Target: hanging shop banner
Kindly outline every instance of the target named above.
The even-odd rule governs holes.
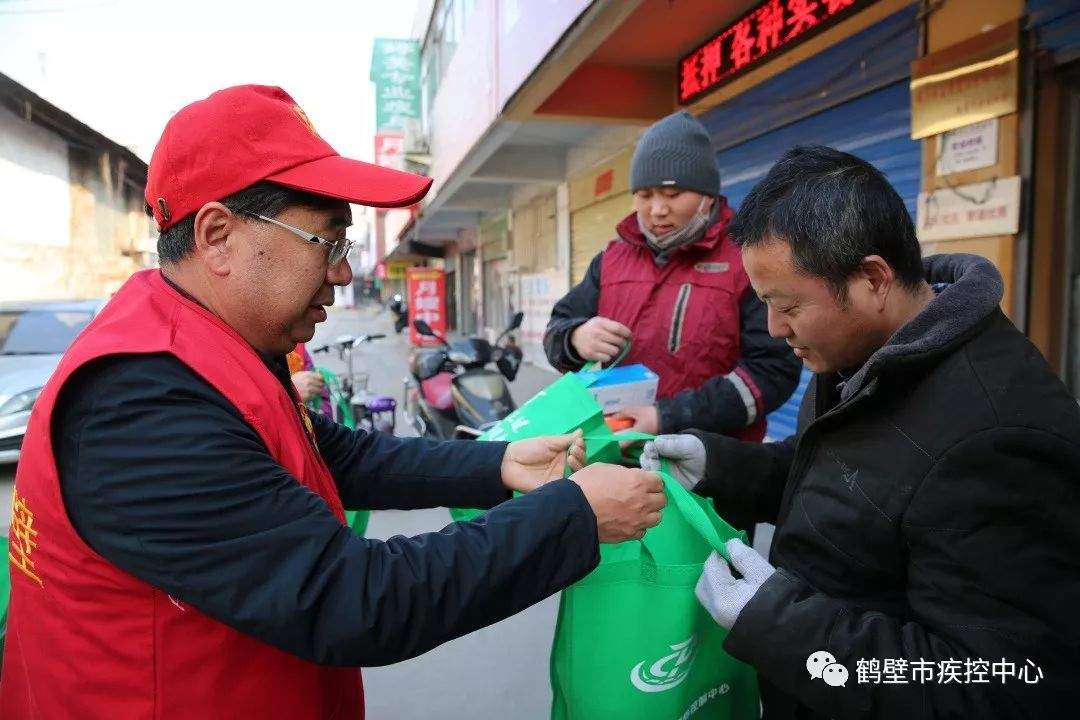
[[[939,176],[989,167],[997,165],[998,133],[999,120],[995,118],[943,133],[938,136],[938,159],[934,173]]]
[[[420,115],[420,46],[418,40],[375,38],[374,43],[370,78],[376,85],[376,130],[403,130],[407,119],[418,119]]]
[[[437,345],[441,342],[437,339],[419,335],[413,326],[415,320],[424,320],[438,336],[445,337],[447,332],[447,317],[445,283],[445,274],[443,270],[428,268],[408,268],[407,274],[408,312],[410,342],[414,345]]]
[[[1016,234],[1019,228],[1021,180],[1019,175],[990,181],[959,186],[939,188],[931,192],[919,193],[917,210],[917,234],[920,242],[937,241]]]
[[[760,64],[775,57],[859,10],[872,4],[875,0],[768,0],[759,4],[736,21],[708,39],[680,60],[676,69],[678,102],[685,105],[722,86]]]
[[[375,164],[382,166],[400,170],[404,170],[404,137],[400,131],[384,131],[375,133],[374,141],[375,149],[374,154]]]
[[[913,62],[910,85],[912,126],[911,137],[916,140],[983,121],[1017,112],[1019,87],[1019,23],[1012,22]]]

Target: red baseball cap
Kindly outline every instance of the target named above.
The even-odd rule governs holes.
[[[161,230],[167,229],[209,202],[219,200],[265,179],[298,190],[369,206],[394,207],[413,205],[423,198],[431,186],[431,178],[342,157],[320,137],[306,114],[283,89],[269,86],[247,85],[224,89],[181,109],[169,120],[150,160],[145,197]]]

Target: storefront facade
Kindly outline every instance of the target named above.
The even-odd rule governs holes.
[[[1033,120],[1034,142],[1032,154],[1034,194],[1031,216],[1032,260],[1029,335],[1066,382],[1074,396],[1080,398],[1080,4],[1066,0],[1031,0],[1028,4],[1027,26],[1034,51],[1034,104],[1036,116]]]
[[[925,255],[942,252],[974,252],[995,261],[1007,283],[1003,309],[1080,395],[1080,260],[1077,209],[1079,7],[1071,0],[953,0],[942,4],[907,0],[761,0],[753,4],[686,0],[674,4],[628,0],[581,5],[577,15],[513,95],[505,95],[500,113],[477,148],[467,182],[443,204],[440,214],[472,212],[477,225],[501,211],[509,220],[505,253],[493,254],[477,244],[474,297],[480,329],[490,329],[499,317],[529,305],[526,354],[538,358],[543,305],[583,278],[591,260],[615,237],[615,226],[631,209],[628,172],[635,140],[649,123],[682,108],[700,118],[712,135],[724,195],[734,208],[783,153],[796,144],[824,144],[855,154],[878,167],[905,201],[919,232]],[[781,437],[792,431],[801,391],[770,420],[770,436]],[[536,198],[542,195],[550,219],[552,187],[565,201],[555,207],[551,224],[566,226],[562,233],[538,230]],[[548,190],[519,197],[525,183],[538,183]],[[464,318],[467,300],[459,297],[459,314]],[[493,190],[508,188],[500,200]]]

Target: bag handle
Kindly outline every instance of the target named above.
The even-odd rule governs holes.
[[[620,352],[611,362],[607,367],[603,367],[602,363],[598,361],[591,361],[586,363],[576,375],[580,381],[581,378],[580,373],[589,373],[597,371],[594,377],[586,381],[581,379],[582,384],[587,388],[599,381],[609,372],[623,361],[630,352],[632,341],[627,341]]]
[[[666,459],[661,459],[660,475],[670,502],[667,509],[676,509],[693,529],[715,550],[728,560],[726,541],[721,536],[714,523],[691,492],[683,487],[671,474],[671,462]],[[639,432],[625,432],[609,436],[601,435],[592,435],[582,438],[586,443],[590,441],[651,441],[655,439],[655,435]],[[747,543],[747,537],[745,531],[737,531],[737,536]]]
[[[692,494],[670,475],[670,468],[669,461],[661,460],[661,475],[668,495],[684,518],[705,541],[716,551],[729,561],[726,545],[727,541],[722,538],[715,525]],[[747,540],[745,531],[735,531],[745,544]],[[668,464],[668,470],[663,469]]]

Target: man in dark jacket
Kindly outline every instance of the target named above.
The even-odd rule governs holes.
[[[1044,718],[1074,716],[1080,695],[1080,414],[1076,403],[1036,350],[1000,311],[1003,281],[991,263],[976,256],[948,255],[921,260],[914,228],[901,200],[878,171],[856,157],[818,146],[791,150],[750,194],[732,226],[754,288],[769,306],[770,331],[788,342],[816,374],[802,404],[797,436],[760,446],[706,433],[663,437],[646,449],[644,466],[654,467],[658,455],[672,458],[681,483],[714,500],[718,512],[735,523],[774,522],[778,526],[768,561],[739,542],[728,544],[737,579],[719,555],[711,557],[697,589],[700,601],[729,632],[724,648],[759,670],[766,718]]]
[[[707,130],[689,114],[681,111],[658,122],[646,132],[636,147],[630,171],[635,210],[615,227],[617,238],[591,262],[585,278],[555,305],[543,342],[550,362],[562,371],[579,370],[586,361],[610,362],[630,342],[632,346],[624,363],[643,363],[660,376],[657,405],[625,409],[622,414],[633,419],[635,431],[675,433],[693,426],[757,441],[764,437],[765,415],[786,401],[798,383],[800,365],[782,341],[768,337],[765,308],[751,290],[737,249],[728,238],[727,225],[733,214],[720,192],[720,180]]]

